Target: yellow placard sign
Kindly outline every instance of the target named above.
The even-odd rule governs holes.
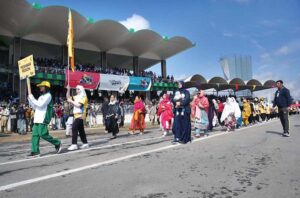
[[[25,79],[29,77],[35,76],[35,69],[34,64],[33,55],[31,55],[27,57],[19,61],[18,60],[19,74],[21,80]]]

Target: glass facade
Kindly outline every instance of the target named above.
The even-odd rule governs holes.
[[[223,70],[224,76],[226,80],[231,80],[235,78],[240,78],[245,81],[251,80],[253,75],[252,70],[252,63],[251,56],[235,55],[233,56],[227,56],[220,58],[220,62],[222,70]]]

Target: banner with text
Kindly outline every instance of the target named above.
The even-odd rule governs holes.
[[[98,86],[100,81],[100,74],[98,73],[87,72],[75,71],[74,72],[66,70],[66,77],[65,86],[67,86],[68,80],[68,76],[70,76],[70,81],[69,79],[70,87],[72,88],[76,88],[77,85],[81,85],[86,89],[94,90],[97,89]]]
[[[104,90],[113,91],[124,92],[127,90],[129,83],[129,77],[127,76],[114,75],[106,74],[100,74],[100,81],[99,90]]]

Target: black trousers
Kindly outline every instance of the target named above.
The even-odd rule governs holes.
[[[288,108],[283,108],[279,109],[279,116],[283,129],[284,133],[289,133],[289,112]]]
[[[266,114],[265,113],[261,113],[260,116],[261,120],[264,121],[266,120]]]
[[[87,144],[87,140],[84,128],[83,119],[80,118],[76,118],[73,123],[72,128],[72,144],[77,144],[78,134],[79,133],[80,138],[83,144]]]

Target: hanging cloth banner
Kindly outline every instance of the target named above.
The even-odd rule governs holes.
[[[128,90],[139,91],[149,91],[151,87],[152,81],[151,83],[151,78],[147,77],[134,77],[130,76],[130,81],[129,85]]]
[[[238,91],[239,87],[239,85],[237,84],[235,84],[235,90]]]
[[[121,93],[126,91],[129,85],[129,76],[112,75],[108,74],[100,74],[100,79],[99,90],[103,90],[116,91],[121,92]]]
[[[85,72],[75,71],[73,72],[69,72],[69,76],[70,78],[69,83],[70,88],[76,88],[77,85],[81,85],[86,89],[93,90],[97,89],[98,86],[100,81],[100,75],[99,73]],[[65,86],[67,86],[68,79],[68,75],[66,75],[66,81]],[[67,70],[66,73],[68,72]]]

